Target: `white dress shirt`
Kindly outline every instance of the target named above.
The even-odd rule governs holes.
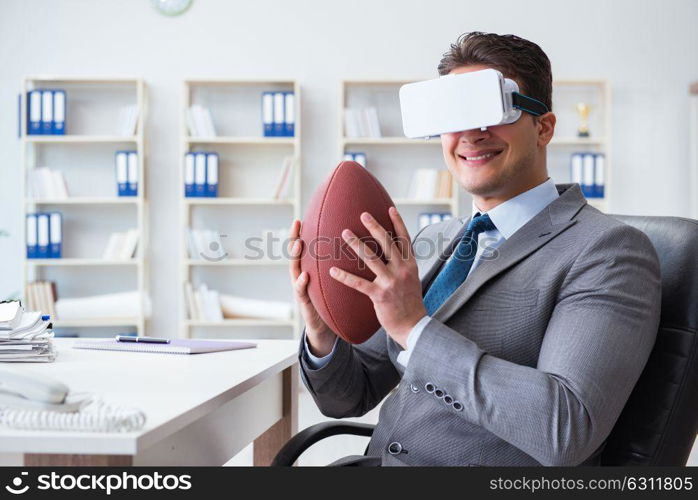
[[[490,252],[498,247],[559,196],[553,180],[549,178],[545,182],[498,205],[487,212],[480,211],[473,201],[472,208],[472,214],[473,218],[477,213],[483,214],[487,213],[496,227],[494,230],[482,232],[478,238],[478,248],[472,265],[469,271],[468,276],[475,270],[485,251]],[[399,353],[396,360],[406,368],[410,355],[431,316],[425,315],[413,328],[410,332],[407,339],[407,348]],[[323,357],[314,356],[309,350],[307,342],[304,336],[306,361],[312,369],[319,369],[326,365],[334,353],[336,341],[331,352]]]

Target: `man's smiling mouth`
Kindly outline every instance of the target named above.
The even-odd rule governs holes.
[[[477,152],[457,155],[460,159],[468,163],[468,164],[479,165],[486,163],[493,158],[499,155],[503,151],[499,151]]]

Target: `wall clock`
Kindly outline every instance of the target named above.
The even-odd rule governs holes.
[[[179,15],[183,13],[189,8],[193,1],[194,0],[150,0],[153,6],[162,14],[170,16],[175,16]]]

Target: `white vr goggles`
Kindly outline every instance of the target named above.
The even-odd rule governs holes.
[[[436,79],[403,85],[399,92],[404,134],[410,138],[432,137],[440,134],[514,123],[520,118],[522,111],[539,116],[549,111],[545,103],[519,93],[519,87],[515,81],[505,78],[498,70],[487,69],[467,73],[446,75]]]

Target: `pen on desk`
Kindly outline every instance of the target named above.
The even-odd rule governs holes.
[[[146,343],[169,344],[171,339],[162,338],[148,337],[140,337],[125,335],[117,335],[116,340],[120,342]]]

